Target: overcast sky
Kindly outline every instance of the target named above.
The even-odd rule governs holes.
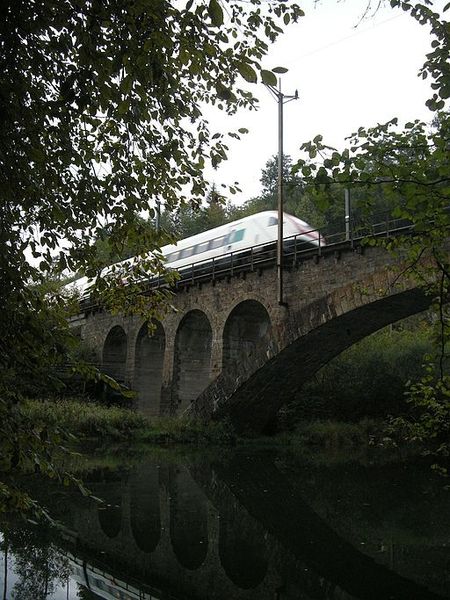
[[[432,113],[425,107],[425,101],[430,95],[429,80],[423,81],[417,74],[430,48],[431,39],[428,28],[420,25],[407,13],[387,7],[379,9],[376,14],[360,22],[367,0],[324,0],[315,6],[313,0],[298,1],[307,14],[296,24],[288,27],[287,31],[271,49],[264,66],[270,68],[282,65],[290,70],[282,78],[283,93],[291,94],[298,88],[300,99],[285,105],[284,150],[294,158],[299,157],[299,148],[302,142],[312,139],[318,133],[323,134],[325,143],[343,148],[345,138],[360,126],[370,126],[397,117],[402,123],[418,118],[429,121]],[[230,159],[218,171],[211,171],[209,177],[216,183],[239,181],[243,193],[232,198],[237,204],[259,193],[260,173],[269,157],[277,152],[277,102],[262,85],[258,84],[251,89],[261,99],[259,112],[246,112],[232,118],[224,116],[212,120],[213,126],[229,129],[240,127],[248,127],[249,133],[239,142],[230,143]],[[442,9],[446,1],[434,0],[434,9]]]

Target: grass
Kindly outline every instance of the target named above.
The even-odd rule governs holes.
[[[84,399],[71,399],[49,400],[27,400],[21,410],[39,427],[57,427],[72,434],[85,444],[90,440],[96,444],[112,446],[116,443],[132,442],[134,446],[158,446],[163,447],[179,445],[200,446],[231,446],[236,444],[255,447],[274,447],[338,449],[367,448],[381,442],[383,435],[383,424],[382,420],[364,419],[356,423],[341,422],[330,420],[305,421],[298,423],[293,431],[280,433],[272,437],[237,438],[230,424],[223,422],[203,423],[186,419],[168,418],[148,418],[137,412],[127,408],[109,407]]]
[[[328,420],[307,422],[299,424],[295,430],[291,435],[291,443],[301,444],[307,446],[312,446],[337,449],[342,448],[350,448],[375,445],[374,444],[379,442],[383,431],[383,422],[371,419],[363,419],[359,422],[355,423],[343,422]]]
[[[57,427],[83,439],[93,439],[106,441],[127,440],[161,445],[176,444],[233,444],[235,439],[232,429],[225,423],[212,423],[206,424],[185,419],[157,418],[148,418],[140,413],[127,408],[112,406],[108,407],[85,399],[69,398],[67,399],[27,400],[22,407],[22,412],[36,424],[51,427]]]
[[[22,407],[22,412],[36,423],[40,423],[52,427],[57,427],[79,436],[88,437],[110,436],[115,437],[129,437],[137,431],[144,429],[148,424],[144,416],[138,413],[125,408],[115,407],[106,407],[87,400],[73,399],[63,399],[57,400],[27,400]]]

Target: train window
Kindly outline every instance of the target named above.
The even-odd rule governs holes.
[[[180,258],[185,258],[193,255],[194,251],[194,247],[189,247],[191,248],[186,248],[180,251]]]
[[[270,218],[269,216],[268,225],[269,227],[272,226],[278,225],[278,218],[276,217],[271,216]]]
[[[167,262],[170,263],[175,262],[179,257],[179,252],[177,251],[175,252],[173,252],[167,255],[166,258]]]
[[[197,254],[205,252],[209,249],[210,242],[209,240],[207,241],[197,245],[195,248],[195,254]]]
[[[236,243],[243,240],[245,231],[245,229],[242,229],[238,230],[234,230],[230,233],[228,243]]]
[[[221,237],[213,239],[211,242],[211,247],[210,249],[218,248],[225,245],[228,236],[221,236]]]

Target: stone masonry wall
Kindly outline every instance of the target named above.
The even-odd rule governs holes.
[[[236,380],[240,385],[256,372],[264,372],[263,364],[272,361],[307,334],[338,317],[365,306],[376,305],[378,301],[397,295],[413,287],[413,283],[405,278],[397,279],[398,262],[382,248],[368,247],[363,251],[344,248],[340,251],[323,251],[322,257],[314,256],[285,272],[284,281],[285,306],[279,306],[277,300],[277,275],[275,267],[241,274],[205,284],[182,287],[175,295],[173,301],[174,311],[169,312],[161,322],[164,329],[166,342],[163,372],[163,386],[159,413],[164,414],[175,414],[173,381],[175,337],[183,317],[192,310],[201,310],[206,316],[212,328],[212,342],[210,364],[210,383],[217,381],[222,387],[221,397],[217,398],[217,391],[212,385],[200,397],[201,403],[194,403],[194,414],[210,417],[214,408],[224,405],[237,389]],[[245,300],[256,300],[267,310],[271,321],[270,336],[264,339],[244,368],[240,364],[240,373],[227,373],[226,380],[217,380],[222,370],[223,331],[228,317],[234,308]],[[113,326],[120,325],[127,335],[128,347],[126,366],[126,382],[133,388],[136,340],[143,321],[137,318],[119,317],[98,310],[77,318],[82,337],[95,351],[100,363],[106,336]],[[279,361],[277,376],[282,377],[282,361]],[[308,351],[320,354],[321,350],[318,346]],[[397,318],[394,310],[391,322]]]

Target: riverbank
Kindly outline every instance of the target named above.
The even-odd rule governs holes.
[[[157,445],[184,444],[202,445],[215,444],[234,445],[236,438],[232,429],[227,423],[212,423],[204,424],[193,420],[159,417],[149,418],[134,410],[113,406],[106,406],[87,399],[67,398],[68,399],[26,400],[21,409],[25,417],[30,419],[37,427],[50,427],[60,429],[63,435],[68,434],[82,440],[95,440],[101,442],[114,442],[121,441],[140,442]]]
[[[23,414],[39,427],[56,427],[80,440],[93,440],[104,443],[125,441],[163,446],[181,444],[198,446],[219,445],[232,446],[237,444],[301,446],[331,448],[345,448],[374,446],[380,444],[383,436],[383,420],[363,419],[355,423],[351,423],[328,420],[320,420],[298,423],[293,431],[284,431],[271,436],[238,438],[230,424],[221,422],[203,423],[187,419],[165,418],[150,418],[130,409],[113,406],[109,407],[87,400],[73,398],[58,400],[27,400],[22,407]]]

